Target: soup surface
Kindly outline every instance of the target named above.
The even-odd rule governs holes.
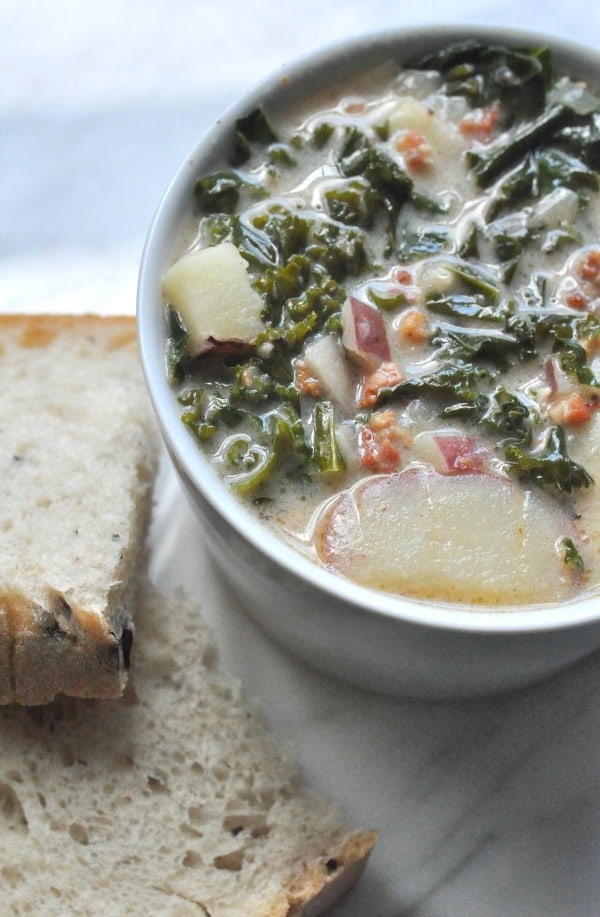
[[[471,42],[436,52],[401,69],[391,63],[341,87],[333,87],[275,124],[260,109],[239,120],[223,167],[197,179],[192,219],[183,232],[179,256],[163,277],[168,373],[178,393],[182,419],[229,487],[284,539],[333,571],[367,586],[421,598],[495,607],[557,602],[598,589],[600,581],[599,499],[595,479],[600,480],[600,204],[600,102],[588,87],[564,74],[553,73],[549,50],[488,47]]]

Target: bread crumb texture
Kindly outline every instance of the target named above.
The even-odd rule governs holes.
[[[124,688],[131,631],[131,590],[149,513],[152,482],[156,466],[156,431],[138,357],[135,319],[91,316],[28,316],[0,315],[0,680],[0,703],[47,703],[59,692],[80,696],[119,696]]]
[[[214,645],[195,605],[179,593],[168,601],[147,586],[137,607],[138,635],[130,680],[123,697],[115,701],[58,698],[45,707],[7,707],[0,709],[0,913],[8,915],[78,915],[196,917],[307,917],[322,913],[357,878],[376,839],[372,831],[350,831],[335,808],[312,796],[299,785],[294,768],[269,737],[256,711],[244,700],[238,683],[216,670]]]

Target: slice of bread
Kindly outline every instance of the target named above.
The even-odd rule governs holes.
[[[358,876],[375,841],[374,832],[349,830],[337,810],[300,788],[293,765],[269,737],[255,709],[244,700],[238,682],[218,672],[209,631],[200,618],[197,605],[179,594],[167,601],[148,586],[137,609],[138,633],[129,686],[120,701],[58,699],[51,705],[28,710],[12,706],[0,710],[2,745],[0,772],[0,913],[19,915],[121,917],[315,917],[333,904]]]
[[[154,425],[138,359],[134,318],[102,318],[94,316],[2,316],[0,325],[0,703],[40,704],[49,702],[58,692],[78,696],[118,697],[123,691],[132,636],[131,593],[149,512],[156,449]]]

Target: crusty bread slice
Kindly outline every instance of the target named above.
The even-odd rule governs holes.
[[[356,880],[376,839],[373,831],[350,831],[336,810],[300,787],[294,768],[269,737],[255,709],[244,700],[238,683],[217,671],[211,637],[194,604],[179,593],[168,601],[148,586],[137,610],[138,632],[130,682],[122,699],[116,701],[57,699],[52,705],[28,710],[12,706],[0,710],[2,753],[0,760],[0,913],[20,915],[118,917],[308,917],[323,913]]]
[[[0,327],[0,703],[45,704],[60,692],[77,696],[118,696],[123,692],[132,634],[131,590],[149,511],[156,450],[154,425],[138,359],[134,318],[101,318],[96,316],[2,315]]]

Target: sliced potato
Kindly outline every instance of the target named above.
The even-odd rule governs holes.
[[[574,594],[579,573],[564,561],[564,552],[557,547],[568,537],[580,548],[580,540],[571,519],[553,500],[541,492],[531,492],[512,481],[490,474],[441,475],[430,470],[408,469],[398,474],[365,478],[352,489],[342,493],[327,509],[316,528],[316,549],[325,565],[365,586],[415,597],[480,605],[510,605],[564,600]]]
[[[321,383],[327,396],[347,414],[353,414],[356,409],[356,402],[355,391],[346,357],[342,345],[335,335],[329,334],[314,339],[305,348],[303,352],[303,359],[308,369]]]
[[[187,253],[170,267],[163,277],[163,294],[165,299],[177,309],[189,334],[189,349],[192,354],[199,354],[211,349],[217,342],[251,343],[265,327],[260,315],[265,305],[260,296],[252,287],[245,260],[234,245],[228,241],[208,248]]]

